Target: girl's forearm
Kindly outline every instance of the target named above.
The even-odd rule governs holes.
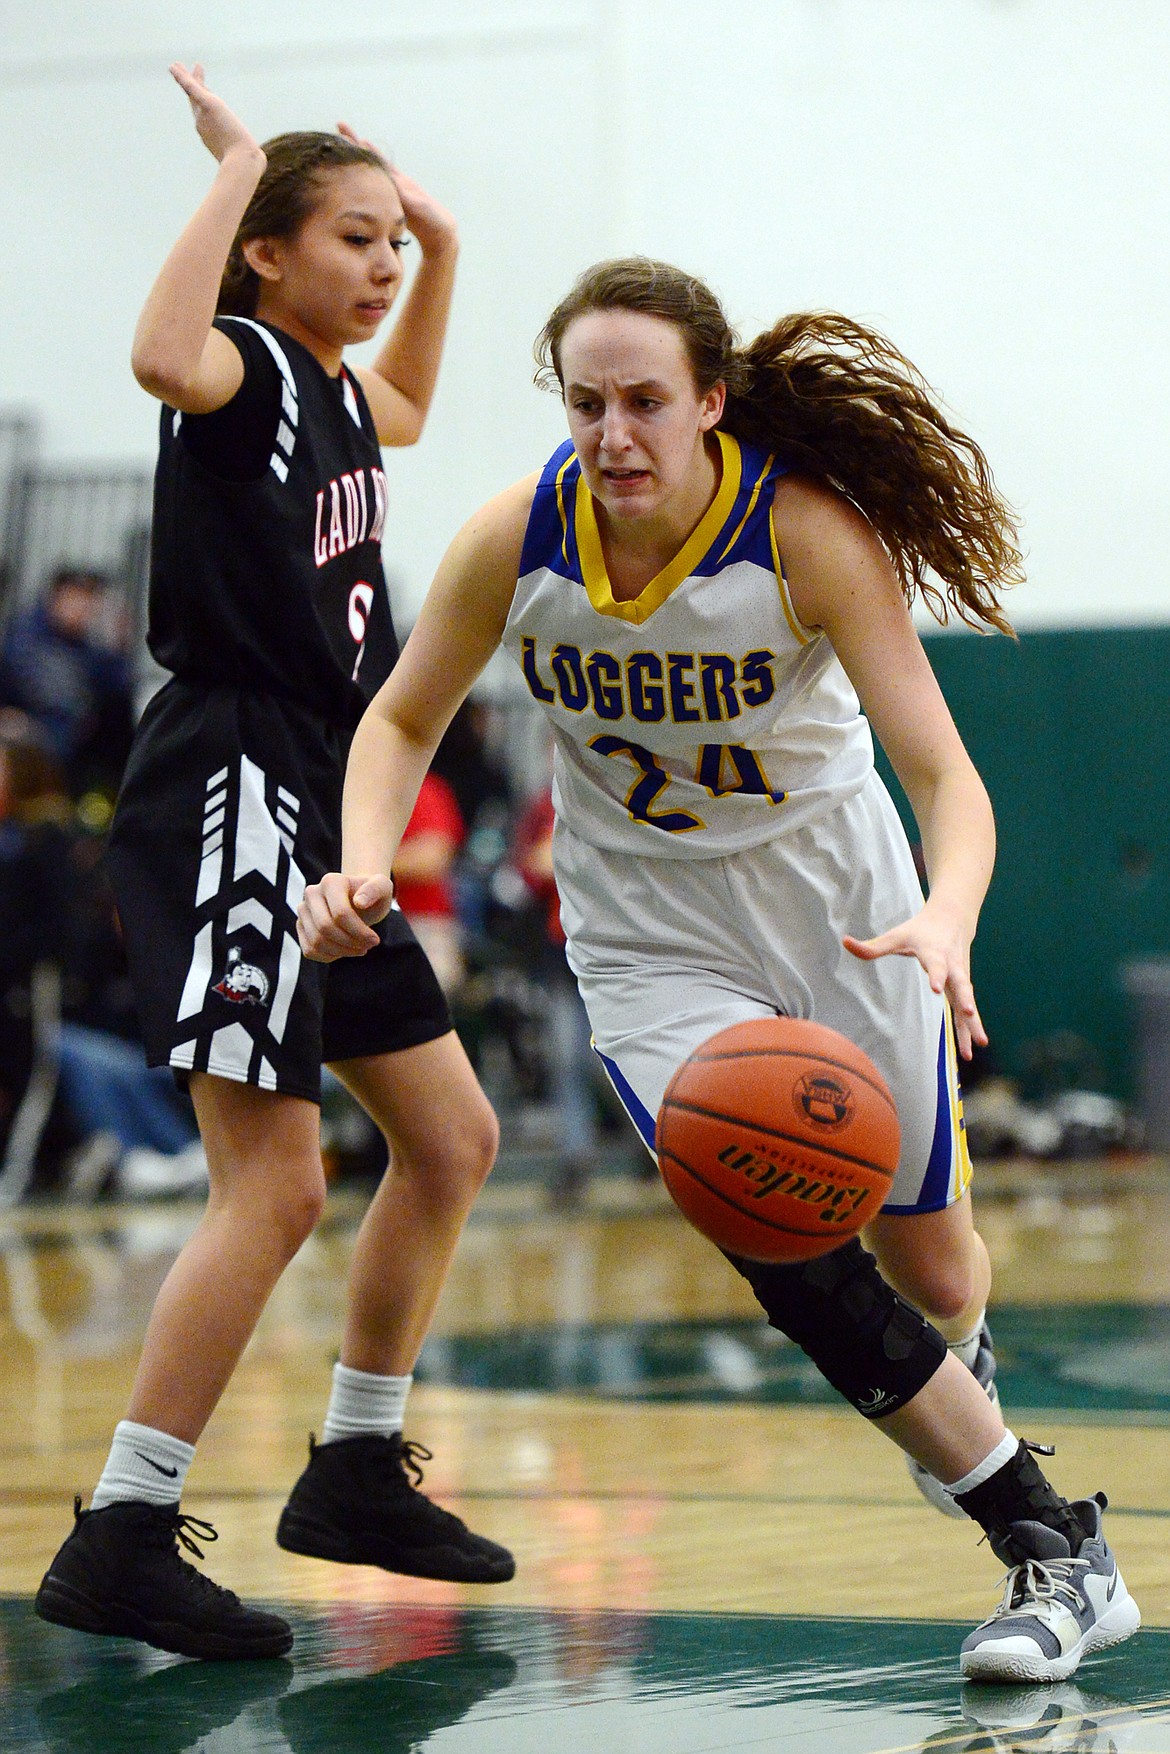
[[[458,248],[454,237],[446,248],[422,257],[403,307],[386,342],[373,365],[373,370],[402,394],[417,411],[421,422],[428,412],[438,379],[454,285]]]
[[[920,829],[932,910],[950,913],[968,936],[973,937],[994,866],[996,842],[995,826],[990,800],[974,769],[942,776],[927,800],[911,800]]]
[[[357,728],[349,756],[343,796],[342,823],[343,835],[342,870],[350,875],[389,874],[437,743],[424,743],[406,733],[401,726],[369,708]]]
[[[265,169],[266,159],[260,148],[241,145],[226,152],[210,190],[173,247],[146,300],[135,331],[132,359],[134,373],[143,387],[157,394],[188,382],[199,365],[215,314],[223,270],[241,219]]]

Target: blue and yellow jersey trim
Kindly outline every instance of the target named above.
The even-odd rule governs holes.
[[[785,468],[776,458],[717,429],[721,463],[720,481],[712,503],[684,545],[633,601],[616,601],[606,567],[594,501],[586,485],[571,441],[564,442],[546,464],[535,494],[521,558],[520,577],[542,567],[583,586],[596,612],[634,624],[644,623],[688,577],[711,575],[726,565],[745,559],[770,570],[776,567],[786,616],[793,621],[775,548],[771,517],[772,485]],[[806,631],[798,635],[804,643],[812,636]]]
[[[730,537],[718,554],[718,563],[721,567],[726,562],[740,540],[760,500],[761,492],[766,482],[770,488],[776,475],[774,454],[768,454],[763,461],[751,483],[746,506]],[[750,478],[752,465],[759,463],[759,457],[740,445],[741,467],[741,482],[745,486]],[[770,491],[766,496],[766,503],[770,506],[771,496]]]
[[[773,568],[775,572],[782,609],[788,626],[800,646],[808,645],[816,636],[815,631],[804,626],[797,615],[792,602],[771,511],[769,506],[768,527]]]
[[[550,458],[543,471],[535,493],[527,525],[518,576],[524,577],[542,566],[579,585],[582,581],[578,558],[574,523],[565,508],[572,505],[576,482],[580,473],[579,463],[571,441],[565,441]]]
[[[599,613],[642,625],[669,597],[684,580],[694,575],[714,546],[728,522],[739,495],[742,476],[742,458],[737,440],[717,431],[722,463],[720,482],[712,502],[678,553],[631,601],[616,601],[608,575],[597,524],[594,501],[582,477],[578,477],[575,506],[576,530],[584,584],[593,608]]]

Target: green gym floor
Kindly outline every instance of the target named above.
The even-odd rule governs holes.
[[[1104,1488],[1111,1497],[1107,1528],[1147,1623],[1133,1641],[1088,1661],[1072,1683],[1018,1690],[961,1685],[956,1654],[964,1633],[996,1604],[1001,1568],[968,1525],[943,1520],[919,1501],[894,1451],[826,1394],[799,1354],[755,1321],[741,1281],[683,1225],[656,1188],[596,1187],[580,1216],[550,1215],[535,1187],[496,1189],[471,1223],[412,1393],[407,1433],[434,1449],[427,1489],[518,1554],[517,1579],[492,1591],[431,1584],[301,1559],[276,1549],[271,1531],[323,1405],[356,1200],[343,1192],[285,1279],[203,1444],[185,1504],[220,1530],[207,1567],[218,1580],[288,1613],[297,1637],[289,1662],[216,1665],[174,1660],[125,1641],[91,1639],[39,1623],[29,1605],[41,1571],[68,1526],[72,1492],[90,1490],[123,1399],[153,1291],[196,1216],[188,1207],[19,1212],[0,1231],[0,1313],[6,1417],[0,1432],[0,1749],[40,1754],[294,1754],[460,1750],[491,1754],[713,1754],[725,1750],[873,1754],[1034,1750],[1050,1754],[1170,1753],[1170,1267],[1162,1165],[1019,1192],[992,1182],[979,1216],[999,1270],[994,1323],[1003,1400],[1016,1430],[1058,1443],[1052,1474],[1070,1497]]]
[[[5,1749],[180,1754],[195,1750],[291,1751],[295,1754],[414,1754],[414,1750],[522,1754],[706,1754],[710,1751],[821,1750],[826,1754],[963,1754],[1013,1748],[1084,1754],[1170,1749],[1169,1631],[1144,1632],[1112,1656],[1089,1664],[1075,1682],[1044,1688],[960,1688],[953,1653],[964,1628],[949,1623],[790,1616],[415,1608],[405,1615],[388,1608],[294,1613],[297,1639],[293,1662],[214,1665],[154,1660],[111,1640],[108,1649],[33,1625],[25,1602],[9,1601],[1,1617],[8,1673],[2,1724]]]

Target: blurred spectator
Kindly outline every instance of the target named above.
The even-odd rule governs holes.
[[[137,1043],[139,1031],[120,926],[104,860],[106,842],[102,824],[87,810],[76,826],[71,849],[76,881],[62,1011],[68,1021]]]
[[[63,792],[59,766],[22,715],[11,711],[0,714],[0,1156],[5,1151],[13,1124],[29,1089],[38,1049],[37,1031],[45,1025],[35,1014],[34,995],[37,969],[64,970],[73,896],[68,827],[71,811]]]
[[[85,1142],[69,1161],[66,1180],[71,1196],[90,1199],[107,1187],[128,1197],[199,1192],[207,1187],[207,1169],[189,1096],[179,1091],[167,1067],[148,1068],[140,1041],[115,906],[102,861],[103,836],[78,831],[73,838],[74,900],[58,1042],[60,1094],[69,1118]]]
[[[493,805],[501,805],[507,814],[511,806],[511,786],[506,769],[490,752],[487,736],[489,709],[484,703],[468,699],[460,705],[436,752],[431,770],[447,783],[454,795],[467,833],[475,832],[481,812]]]
[[[451,871],[464,835],[464,821],[451,785],[432,771],[425,778],[394,863],[395,898],[423,947],[445,992],[450,994],[464,977],[461,938]]]
[[[462,820],[465,837],[452,876],[455,903],[466,945],[479,942],[488,931],[492,878],[509,852],[512,808],[512,786],[506,767],[491,753],[488,736],[491,709],[480,701],[464,700],[437,749],[431,770],[452,789]]]
[[[550,788],[534,796],[518,822],[514,842],[513,861],[543,915],[544,932],[538,971],[550,1008],[549,1053],[551,1092],[557,1115],[558,1165],[549,1190],[555,1205],[567,1209],[580,1203],[591,1177],[599,1148],[598,1104],[612,1095],[593,1048],[589,1020],[567,960],[552,858],[554,815]],[[638,1167],[650,1177],[655,1173],[653,1163],[639,1151]]]
[[[106,994],[117,990],[119,957],[112,903],[93,855],[101,843],[78,828],[59,764],[28,719],[10,709],[0,714],[0,1151],[28,1088],[39,1049],[51,1059],[59,1100],[48,1135],[63,1159],[63,1190],[77,1197],[91,1198],[109,1183],[126,1193],[184,1191],[206,1184],[206,1161],[188,1149],[197,1136],[190,1105],[165,1068],[148,1069],[140,1045],[107,1025],[127,1024],[126,1016],[106,1002]],[[63,1019],[36,1019],[32,1000],[35,971],[47,967],[57,971]],[[51,1040],[37,1040],[37,1029],[51,1033]]]
[[[0,703],[23,710],[43,733],[63,769],[73,796],[92,789],[112,795],[116,791],[129,749],[134,720],[131,667],[128,659],[125,619],[104,575],[83,567],[62,567],[52,575],[40,600],[10,617],[0,648]]]
[[[193,1193],[206,1189],[208,1180],[206,1159],[188,1101],[179,1092],[167,1067],[148,1068],[141,1046],[110,1033],[64,1021],[59,1030],[59,1072],[61,1097],[84,1142],[69,1162],[66,1191],[74,1198],[91,1199],[110,1184],[115,1192],[130,1197]]]

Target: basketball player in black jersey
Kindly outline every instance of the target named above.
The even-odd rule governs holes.
[[[452,217],[351,133],[283,135],[261,148],[202,77],[173,66],[219,172],[149,293],[134,339],[137,380],[163,403],[153,526],[149,646],[171,676],[143,714],[117,810],[109,853],[148,1056],[189,1082],[210,1167],[209,1208],[159,1291],[128,1407],[92,1501],[50,1567],[35,1602],[44,1619],[203,1657],[279,1656],[292,1644],[285,1621],[251,1609],[189,1565],[177,1545],[193,1546],[178,1498],[197,1442],[283,1268],[313,1228],[325,1199],[318,1121],[321,1064],[328,1061],[387,1136],[391,1163],[357,1238],[342,1347],[321,1438],[281,1517],[277,1540],[292,1551],[438,1578],[495,1583],[513,1575],[512,1557],[420,1493],[422,1448],[402,1439],[403,1407],[413,1367],[466,1215],[495,1155],[496,1121],[459,1044],[435,977],[400,914],[388,917],[376,954],[329,970],[301,959],[294,920],[304,886],[338,864],[341,784],[351,731],[398,655],[379,554],[386,502],[380,447],[417,441],[437,380],[458,248]],[[373,337],[399,290],[408,231],[423,257],[399,318],[371,368],[347,368],[342,349]]]

